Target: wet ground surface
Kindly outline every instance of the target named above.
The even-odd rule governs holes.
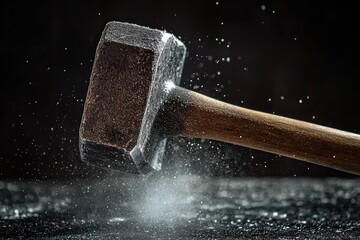
[[[55,183],[51,182],[43,183],[8,182],[0,180],[0,238],[8,239],[176,239],[360,239],[360,180],[342,179],[262,178],[216,178],[184,177],[155,179],[121,178],[113,177],[95,182]]]

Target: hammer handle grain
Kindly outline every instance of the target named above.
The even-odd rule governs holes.
[[[172,106],[177,106],[172,112],[178,114],[177,119],[180,121],[176,135],[186,137],[210,139],[234,144],[285,156],[344,171],[360,175],[360,135],[289,118],[247,109],[222,102],[192,91],[179,87],[174,87],[169,94],[169,102],[173,102]]]

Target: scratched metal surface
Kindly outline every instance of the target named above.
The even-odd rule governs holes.
[[[50,183],[0,182],[0,236],[4,239],[20,238],[27,239],[202,239],[360,239],[360,180],[341,179],[263,178],[218,178],[180,177],[175,178],[147,179],[113,177],[90,183],[76,182],[70,184]]]

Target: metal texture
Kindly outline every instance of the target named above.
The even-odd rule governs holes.
[[[153,126],[156,115],[165,97],[165,81],[179,84],[185,53],[185,46],[171,34],[161,31],[127,23],[111,22],[106,25],[98,45],[80,129],[80,149],[82,159],[95,165],[135,173],[139,172],[146,173],[153,169],[160,169],[166,139],[161,137]]]

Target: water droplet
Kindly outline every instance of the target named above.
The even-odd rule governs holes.
[[[110,219],[109,218],[109,222],[123,222],[127,219],[119,217],[115,217]]]

